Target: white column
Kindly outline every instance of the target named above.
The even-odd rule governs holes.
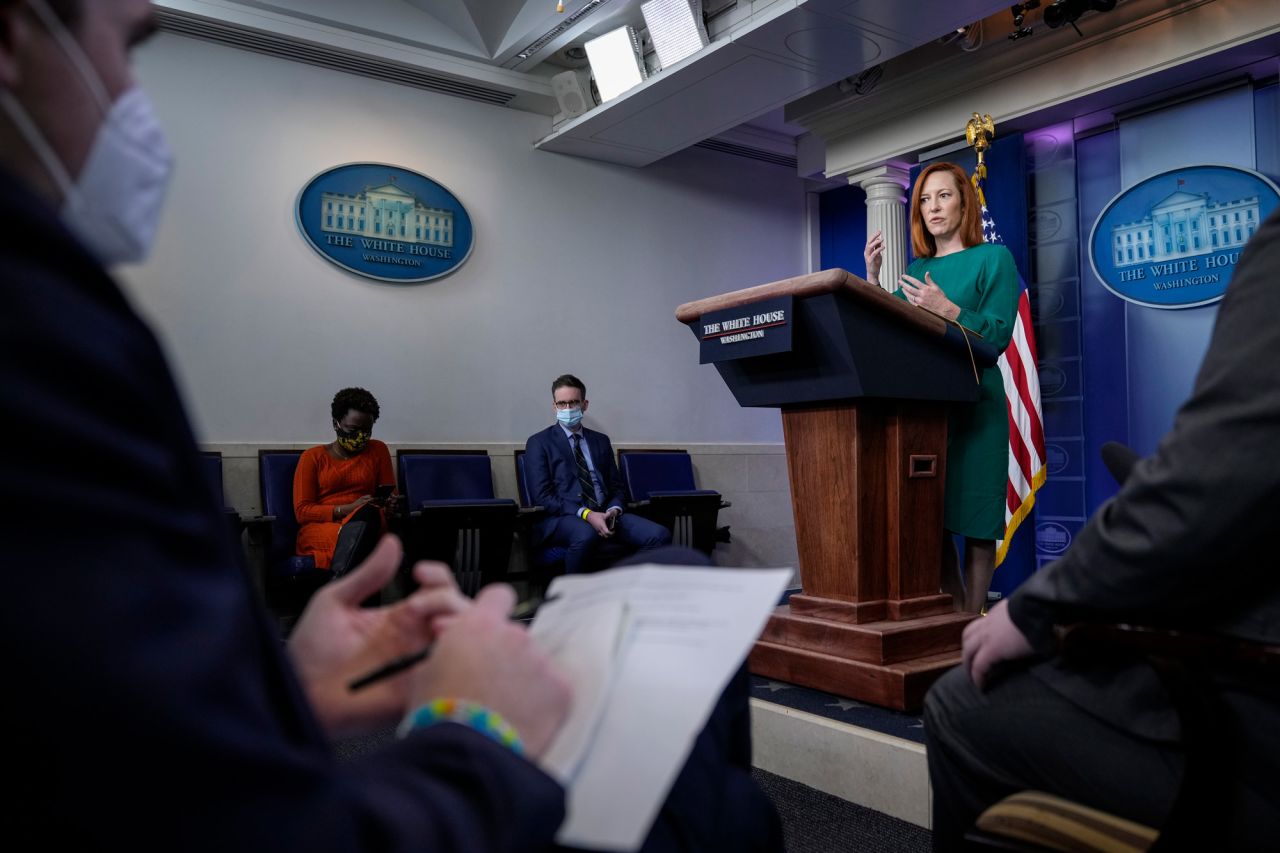
[[[887,164],[849,176],[847,182],[861,186],[867,194],[867,238],[878,230],[883,233],[885,246],[883,261],[879,277],[881,287],[889,292],[897,289],[900,276],[905,269],[906,250],[909,234],[906,225],[906,189],[909,185],[909,170],[893,164]]]

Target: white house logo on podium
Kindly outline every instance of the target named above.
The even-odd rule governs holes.
[[[385,164],[359,163],[336,167],[319,174],[308,183],[297,197],[296,218],[301,232],[312,247],[329,261],[360,276],[396,283],[420,283],[449,274],[468,259],[473,245],[472,221],[460,201],[441,184],[410,170]]]
[[[1244,246],[1263,221],[1280,202],[1280,191],[1268,178],[1254,171],[1230,166],[1192,166],[1157,174],[1114,197],[1095,222],[1090,240],[1090,257],[1096,276],[1114,294],[1131,302],[1155,308],[1181,308],[1207,304],[1222,298]]]

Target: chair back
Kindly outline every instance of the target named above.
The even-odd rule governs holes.
[[[226,508],[224,489],[221,453],[216,451],[201,451],[201,457],[203,474],[215,498],[217,507]]]
[[[397,458],[402,492],[410,510],[418,512],[412,539],[414,550],[425,558],[444,561],[452,567],[460,587],[466,593],[473,594],[486,584],[506,579],[509,568],[512,541],[518,508],[515,501],[495,498],[490,458],[483,452],[402,451]]]
[[[519,496],[521,505],[527,507],[532,506],[534,503],[530,495],[527,484],[525,462],[525,450],[516,448],[514,456],[515,460],[516,478]]]
[[[293,479],[302,451],[292,450],[259,450],[259,479],[262,510],[265,515],[274,516],[275,520],[271,523],[270,549],[267,555],[268,565],[275,568],[283,567],[294,555],[299,526],[296,519],[293,502]]]
[[[691,459],[687,452],[628,452],[619,453],[620,466],[629,501],[639,501],[648,500],[652,492],[692,491],[696,489]]]
[[[691,458],[687,451],[648,451],[624,450],[619,453],[619,465],[629,500],[637,513],[665,527],[672,532],[674,544],[691,547],[710,555],[714,549],[718,534],[718,513],[720,508],[727,505],[717,491],[696,489]]]
[[[453,500],[490,500],[494,498],[491,464],[487,454],[436,454],[428,452],[401,452],[398,456],[400,487],[410,509],[419,509],[425,501]]]

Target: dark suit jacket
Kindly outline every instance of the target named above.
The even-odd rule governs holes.
[[[553,526],[556,516],[575,515],[583,505],[581,498],[582,491],[577,475],[577,466],[573,450],[561,426],[557,423],[529,437],[526,443],[525,466],[526,485],[533,501],[547,510],[549,518],[540,526]],[[608,435],[583,427],[582,432],[605,495],[603,507],[617,506],[625,507],[622,481]]]
[[[4,581],[0,638],[7,654],[3,730],[9,734],[6,769],[18,785],[6,801],[7,835],[21,848],[248,851],[431,850],[527,850],[549,840],[563,816],[563,794],[558,785],[531,764],[461,725],[431,726],[360,760],[339,765],[309,708],[272,625],[255,600],[241,557],[202,475],[197,449],[173,381],[156,340],[98,264],[64,231],[44,204],[0,172],[0,384],[5,402],[0,478]]]
[[[1117,496],[1097,510],[1064,557],[1032,576],[1010,599],[1010,617],[1041,652],[1052,651],[1052,624],[1078,622],[1137,622],[1216,632],[1280,644],[1280,578],[1275,561],[1276,521],[1280,514],[1280,294],[1280,211],[1269,217],[1245,249],[1219,311],[1212,338],[1192,393],[1154,455],[1138,462]],[[1176,732],[1176,723],[1150,673],[1128,668],[1082,674],[1053,661],[1034,672],[1075,702],[1139,734],[1161,738]]]

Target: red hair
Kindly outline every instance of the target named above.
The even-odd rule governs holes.
[[[975,190],[963,169],[955,164],[947,162],[931,164],[921,172],[913,188],[910,205],[910,225],[913,254],[917,257],[933,257],[937,250],[935,239],[925,225],[920,208],[920,198],[924,184],[930,175],[939,172],[945,172],[951,175],[956,182],[961,202],[961,219],[959,227],[959,235],[965,249],[983,242],[980,207]]]

